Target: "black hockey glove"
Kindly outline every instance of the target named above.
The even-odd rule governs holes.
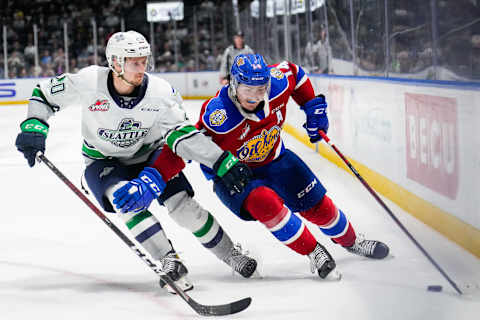
[[[29,166],[32,167],[35,165],[35,161],[36,155],[38,151],[45,152],[45,142],[48,131],[49,126],[44,122],[38,119],[34,118],[30,118],[21,123],[20,127],[21,127],[22,132],[18,134],[15,144],[18,150],[23,153],[28,162]]]
[[[224,151],[223,153],[215,163],[213,167],[214,172],[217,174],[229,190],[231,195],[243,192],[245,187],[253,176],[251,169],[246,165],[242,163],[234,156],[228,151]]]

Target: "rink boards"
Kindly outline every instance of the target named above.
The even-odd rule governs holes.
[[[425,223],[480,258],[480,201],[476,193],[480,188],[480,138],[475,129],[480,123],[480,85],[469,83],[462,84],[450,82],[416,81],[398,79],[390,80],[379,78],[328,76],[310,76],[317,93],[326,94],[330,123],[329,137],[352,162],[367,182],[379,192]],[[214,95],[218,87],[218,72],[199,72],[195,73],[166,73],[161,75],[179,90],[185,98],[202,99]],[[304,121],[304,113],[293,105],[289,109],[285,130],[333,162],[348,170],[340,159],[323,143],[311,145],[301,127]],[[0,105],[25,104],[38,79],[19,79],[15,80],[0,80]]]

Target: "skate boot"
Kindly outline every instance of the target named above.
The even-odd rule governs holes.
[[[329,273],[335,269],[336,265],[335,261],[326,249],[326,248],[319,243],[317,243],[316,247],[312,252],[308,254],[310,260],[310,264],[311,272],[314,273],[317,271],[320,278],[325,279],[329,274]]]
[[[365,240],[363,235],[359,234],[354,244],[349,247],[345,247],[347,251],[362,256],[375,259],[382,259],[386,257],[389,253],[389,247],[385,244],[379,241],[373,240]]]
[[[185,292],[193,289],[193,285],[187,277],[188,271],[187,269],[180,259],[178,255],[175,251],[171,250],[160,260],[161,267],[163,272],[164,272],[177,284],[179,288]],[[168,286],[166,282],[161,279],[160,278],[159,283],[160,287],[163,288],[167,285],[167,289],[170,293],[174,294],[176,293],[173,289]]]
[[[222,260],[226,263],[235,271],[244,277],[247,278],[251,277],[256,270],[257,264],[256,260],[248,256],[247,257],[248,252],[242,252],[242,248],[239,244],[235,244],[230,250],[227,256]]]

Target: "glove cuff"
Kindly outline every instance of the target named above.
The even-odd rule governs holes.
[[[313,107],[324,104],[326,108],[326,103],[325,96],[321,94],[319,95],[305,103],[305,105],[301,106],[301,109],[306,112],[312,107]]]
[[[161,175],[155,168],[149,167],[145,167],[139,175],[139,179],[149,188],[152,193],[159,197],[161,193],[162,193],[166,186],[166,183]]]
[[[224,151],[223,153],[215,163],[213,167],[213,169],[215,172],[219,177],[223,177],[239,160],[228,151]]]
[[[39,119],[35,118],[29,118],[22,122],[20,125],[22,132],[35,132],[43,134],[46,137],[48,133],[49,129],[49,125],[43,121]]]

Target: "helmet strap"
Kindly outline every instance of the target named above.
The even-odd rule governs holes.
[[[126,79],[124,78],[123,74],[122,74],[118,76],[124,83],[130,86],[136,87],[134,86],[137,86]]]
[[[110,68],[117,77],[123,81],[126,85],[135,87],[136,85],[127,80],[124,76],[125,72],[124,68],[124,64],[119,64],[121,63],[117,62],[121,68],[121,72],[118,72],[116,71],[114,66],[112,64],[112,67]]]

